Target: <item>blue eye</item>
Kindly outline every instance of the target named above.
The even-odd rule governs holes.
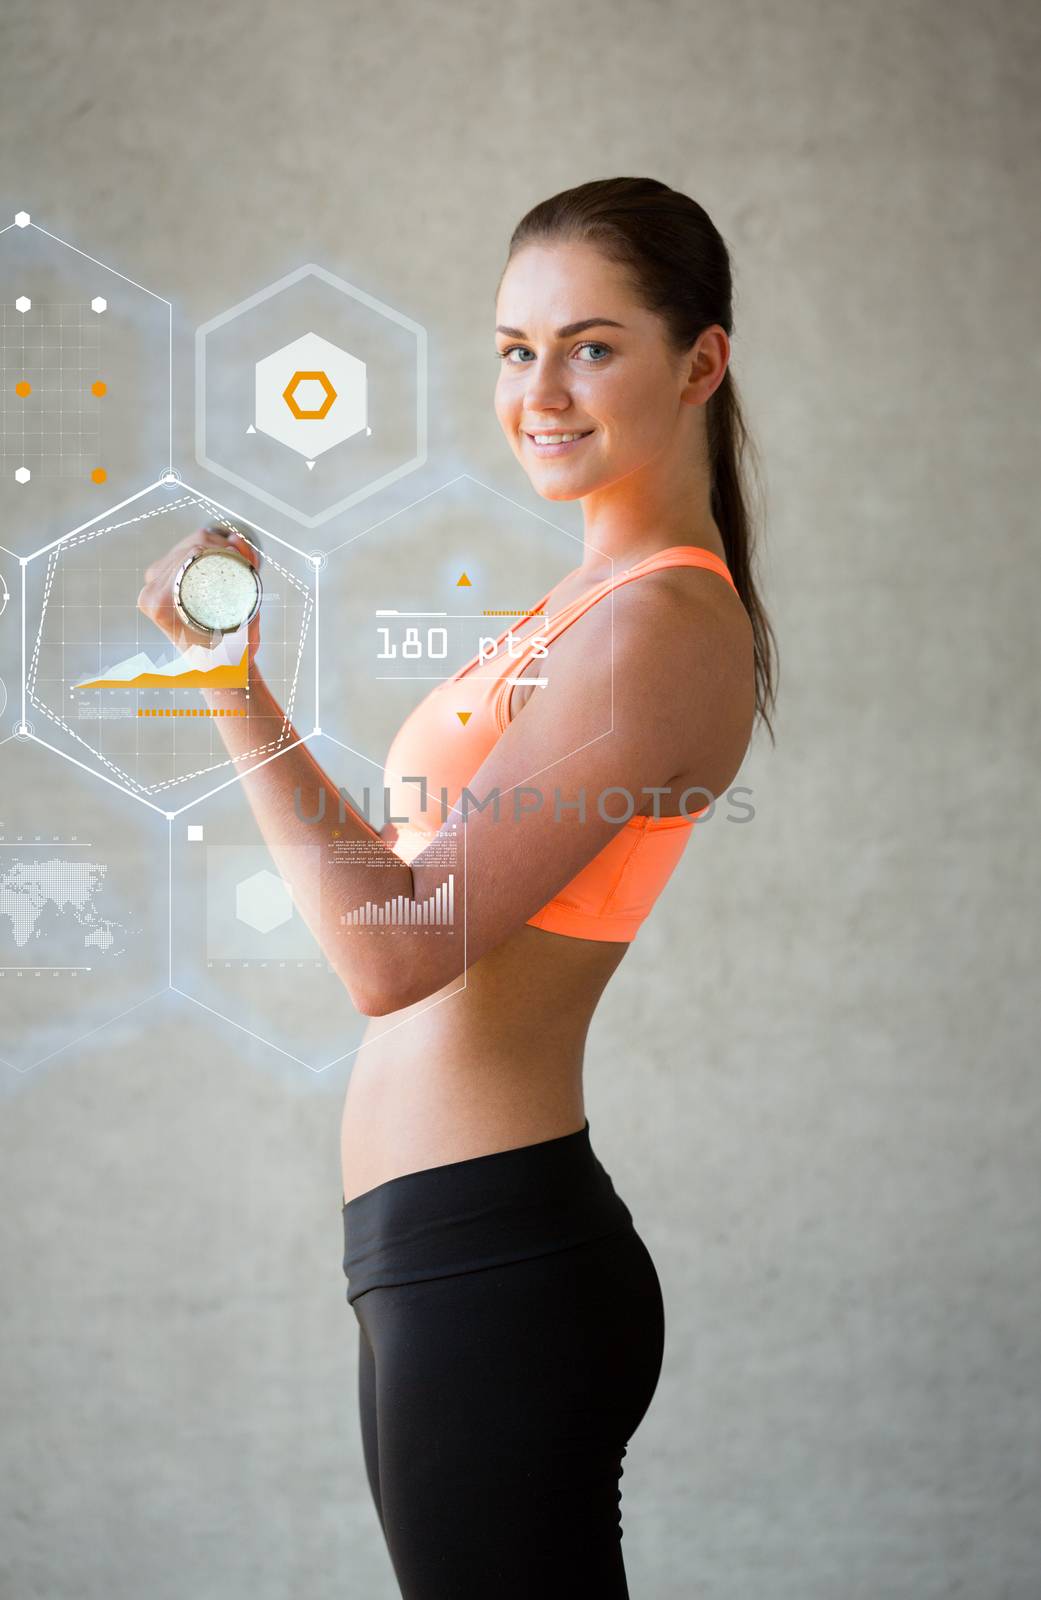
[[[508,358],[516,351],[531,353],[526,346],[512,345],[500,352],[495,352],[499,360],[515,365],[531,364],[523,361],[515,362],[509,362]],[[585,341],[576,348],[582,350],[601,350],[608,356],[611,352],[610,347],[603,343],[591,341]],[[603,357],[585,361],[580,364],[602,364]]]

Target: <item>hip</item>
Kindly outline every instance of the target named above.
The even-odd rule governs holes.
[[[587,1117],[580,1129],[555,1137],[403,1173],[360,1193],[342,1204],[344,1235],[343,1270],[348,1283],[347,1298],[351,1304],[372,1289],[460,1275],[565,1251],[598,1239],[634,1232],[632,1215],[592,1147]]]
[[[481,1048],[461,1048],[455,1039],[445,1048],[436,1037],[420,1043],[411,1036],[407,1043],[380,1039],[364,1047],[351,1074],[343,1107],[340,1135],[342,1198],[348,1202],[385,1182],[421,1170],[556,1138],[581,1129],[584,1120],[582,1040],[523,1046],[515,1039],[500,1047],[486,1039]]]

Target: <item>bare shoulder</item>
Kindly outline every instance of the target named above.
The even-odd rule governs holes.
[[[616,747],[623,741],[655,760],[647,745],[655,740],[675,754],[668,785],[679,795],[686,786],[702,787],[719,796],[729,786],[744,760],[754,721],[754,639],[751,623],[739,596],[721,575],[704,568],[664,568],[619,585],[553,640],[546,660],[533,661],[525,674],[550,680],[533,702],[534,689],[517,684],[509,720],[531,740],[533,756],[564,738],[573,749],[611,729]]]
[[[707,568],[671,567],[652,572],[615,590],[615,623],[634,644],[643,639],[649,660],[666,651],[679,662],[705,667],[714,662],[728,673],[752,675],[754,667],[754,638],[751,621],[740,596],[724,578]]]
[[[666,664],[670,680],[689,709],[690,762],[675,776],[674,785],[700,784],[722,794],[739,770],[751,736],[755,714],[755,660],[752,622],[739,595],[721,575],[703,567],[671,567],[656,571],[620,589],[623,631],[630,639],[629,660],[659,674]]]

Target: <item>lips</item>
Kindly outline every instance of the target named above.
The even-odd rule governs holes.
[[[543,430],[523,430],[530,439],[535,440],[537,436],[541,434],[551,439],[555,442],[572,442],[572,438],[563,441],[560,436],[565,435],[576,437],[586,437],[592,430],[579,430],[575,429],[559,430],[548,428]]]
[[[561,456],[580,447],[581,443],[592,434],[593,430],[579,432],[578,436],[564,441],[557,441],[551,444],[539,444],[531,432],[525,430],[524,434],[530,449],[543,458]]]

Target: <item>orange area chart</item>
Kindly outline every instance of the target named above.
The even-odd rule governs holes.
[[[158,689],[248,688],[249,647],[246,628],[220,638],[216,647],[193,646],[169,663],[157,664],[144,652],[140,652],[106,670],[103,675],[72,685],[77,689],[129,688]]]

